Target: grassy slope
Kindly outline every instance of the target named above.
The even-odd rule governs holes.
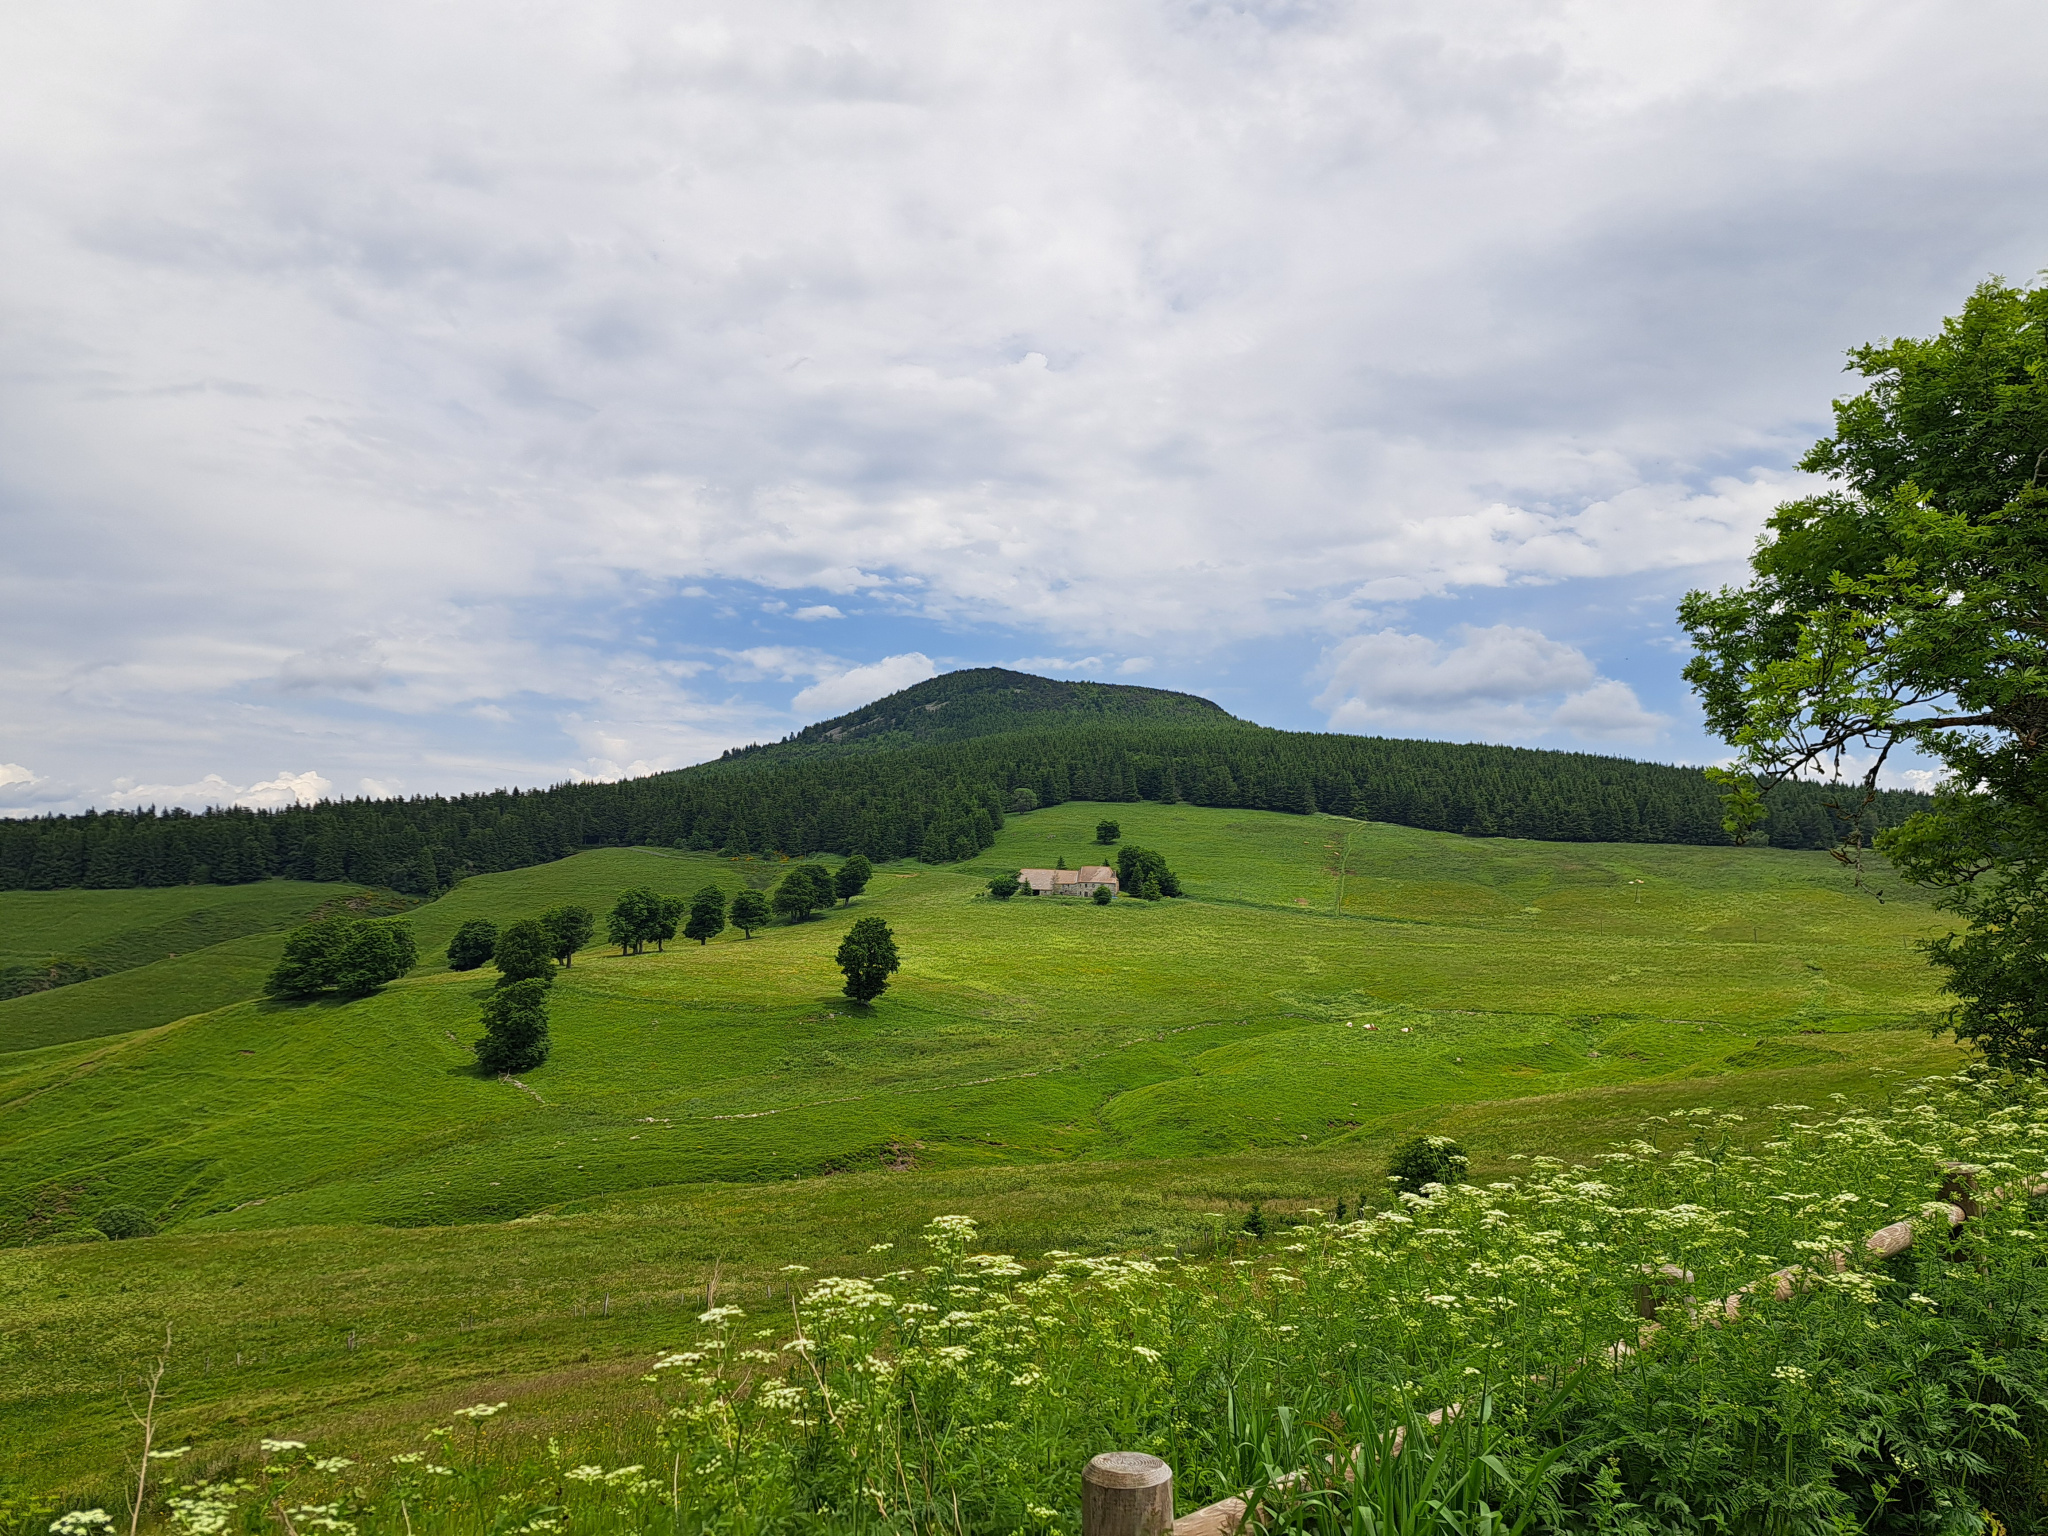
[[[146,1035],[0,1057],[0,1143],[10,1194],[90,1210],[118,1196],[158,1208],[184,1229],[150,1242],[0,1253],[0,1304],[34,1322],[1,1343],[6,1417],[22,1440],[67,1463],[110,1433],[109,1378],[169,1318],[179,1330],[181,1412],[195,1432],[229,1410],[249,1429],[279,1432],[317,1410],[407,1414],[436,1386],[528,1371],[604,1372],[606,1359],[671,1339],[714,1267],[753,1301],[783,1262],[844,1269],[942,1209],[971,1210],[1017,1248],[1192,1242],[1249,1199],[1320,1203],[1373,1188],[1387,1142],[1415,1127],[1452,1129],[1491,1164],[1513,1151],[1583,1151],[1622,1133],[1644,1110],[1705,1101],[1749,1107],[1871,1087],[1873,1069],[1934,1071],[1955,1057],[1925,1036],[1933,986],[1908,943],[1938,921],[1923,905],[1856,894],[1821,855],[1482,842],[1328,819],[1140,805],[1062,807],[1013,820],[989,858],[958,870],[889,867],[857,909],[887,916],[907,957],[904,975],[872,1016],[851,1016],[829,958],[851,914],[637,958],[588,953],[555,989],[555,1058],[520,1090],[465,1070],[481,979],[428,969],[366,1002],[294,1009],[247,1003]],[[507,919],[567,898],[600,906],[629,882],[681,891],[773,873],[702,856],[618,850],[471,882],[413,917],[427,950],[476,912]],[[995,868],[1091,857],[1090,831],[1103,813],[1172,857],[1195,899],[1108,907],[976,895]]]
[[[40,960],[54,954],[82,954],[114,969],[114,975],[0,1002],[0,1054],[148,1028],[256,995],[281,946],[283,931],[321,908],[357,895],[356,886],[265,880],[242,887],[192,886],[153,890],[0,892],[0,962]]]

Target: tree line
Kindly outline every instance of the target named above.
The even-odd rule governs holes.
[[[236,883],[272,876],[354,882],[428,896],[465,875],[523,868],[592,847],[654,845],[743,854],[863,854],[873,860],[960,861],[988,848],[1007,814],[1070,801],[1149,801],[1299,813],[1328,812],[1438,831],[1547,840],[1715,844],[1728,840],[1717,790],[1698,770],[1578,753],[1229,727],[1112,724],[1029,731],[835,758],[781,761],[770,747],[743,760],[624,781],[456,796],[342,800],[275,810],[123,811],[0,821],[0,890]],[[1773,787],[1750,839],[1793,848],[1832,848],[1851,823],[1868,834],[1901,824],[1926,797],[1898,790],[1846,796],[1828,786],[1789,781]]]

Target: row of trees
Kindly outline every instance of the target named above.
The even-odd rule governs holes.
[[[844,757],[779,761],[774,747],[742,760],[622,782],[465,796],[331,802],[276,811],[118,812],[0,822],[0,890],[228,883],[278,875],[434,894],[465,874],[522,868],[595,846],[661,845],[742,854],[851,854],[952,863],[988,849],[1007,814],[1068,801],[1154,801],[1302,813],[1321,811],[1444,831],[1571,841],[1726,842],[1716,790],[1698,771],[1575,753],[1274,731],[1252,726],[1113,724],[1031,731]],[[1770,786],[1753,837],[1789,847],[1832,847],[1843,810],[1868,833],[1900,824],[1925,798],[1891,790],[1848,805],[1828,786],[1788,781]]]

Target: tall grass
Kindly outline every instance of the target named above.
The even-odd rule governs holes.
[[[1506,1536],[1522,1531],[1943,1532],[2038,1529],[2048,1489],[2037,1448],[2048,1431],[2048,1221],[2027,1190],[2048,1176],[2048,1096],[2036,1087],[1964,1075],[1907,1087],[1881,1114],[1778,1106],[1784,1129],[1750,1153],[1729,1144],[1730,1115],[1671,1114],[1589,1166],[1531,1158],[1519,1178],[1400,1197],[1364,1221],[1322,1223],[1199,1262],[1050,1252],[1032,1260],[978,1251],[968,1216],[932,1221],[918,1253],[877,1252],[872,1276],[793,1276],[786,1317],[714,1305],[643,1373],[641,1407],[607,1421],[553,1422],[489,1401],[427,1426],[406,1449],[300,1442],[281,1425],[257,1448],[233,1439],[158,1450],[146,1518],[198,1536],[234,1531],[367,1532],[1029,1532],[1073,1536],[1081,1464],[1101,1449],[1149,1450],[1173,1463],[1182,1508],[1243,1493],[1269,1528],[1373,1536],[1409,1531]],[[1964,1163],[1983,1205],[1953,1236],[1941,1191]],[[1919,1237],[1903,1254],[1880,1260],[1860,1238],[1904,1217]],[[1663,1265],[1685,1275],[1646,1332],[1641,1292]],[[92,1514],[73,1510],[53,1530],[85,1532]]]

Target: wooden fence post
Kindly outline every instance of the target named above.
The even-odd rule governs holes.
[[[1082,1536],[1170,1536],[1174,1528],[1174,1505],[1171,1467],[1158,1457],[1136,1452],[1108,1452],[1093,1457],[1082,1473]]]

